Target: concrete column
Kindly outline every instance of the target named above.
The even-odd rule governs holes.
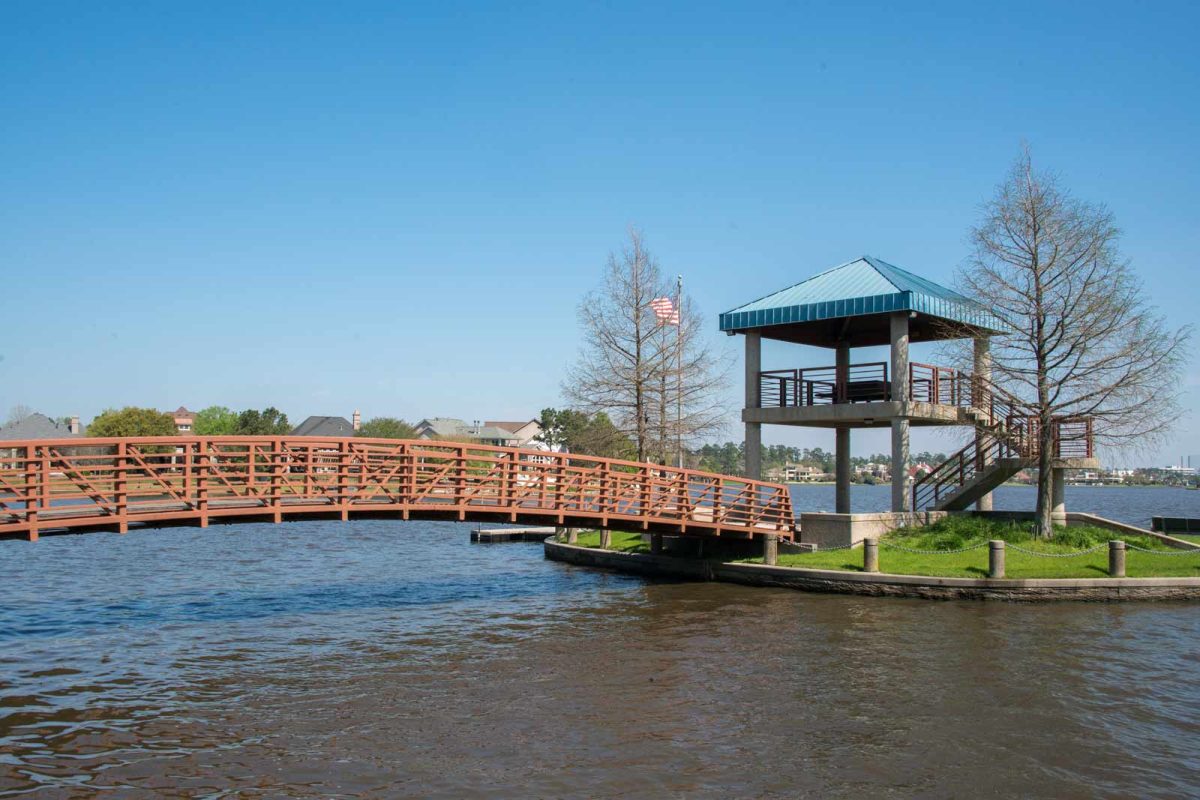
[[[902,312],[893,312],[890,317],[890,331],[891,337],[890,358],[892,401],[909,402],[909,311]]]
[[[989,578],[998,579],[1005,577],[1005,566],[1006,544],[1005,540],[989,540]]]
[[[890,349],[891,387],[892,400],[902,402],[906,410],[909,397],[909,311],[891,313],[890,321],[891,345]],[[895,512],[907,511],[911,505],[908,490],[907,475],[909,463],[909,420],[902,412],[901,416],[892,419],[892,495],[891,510]]]
[[[911,504],[911,498],[908,490],[909,444],[909,437],[910,424],[907,418],[897,418],[892,420],[892,499],[891,510],[895,512],[909,511]]]
[[[846,427],[837,427],[835,433],[835,513],[850,513],[851,509],[850,498],[850,477],[851,473],[850,458],[850,429]]]
[[[1052,468],[1051,473],[1051,524],[1065,526],[1066,522],[1065,489],[1065,469],[1059,468]]]
[[[763,538],[764,552],[763,556],[764,564],[770,566],[774,566],[777,564],[778,550],[778,536],[774,534],[765,534]]]
[[[611,545],[611,532],[606,529],[600,529],[600,549],[607,550]]]
[[[834,402],[844,402],[843,394],[846,390],[849,378],[850,356],[850,348],[847,342],[843,341],[837,343],[835,350],[835,379],[836,389]]]
[[[746,423],[744,444],[745,450],[745,466],[744,477],[756,480],[761,480],[761,423]]]
[[[759,376],[761,369],[761,333],[755,329],[745,333],[745,408],[759,408],[761,404]],[[761,479],[761,423],[747,422],[745,426],[744,448],[745,452],[745,477],[753,479]]]
[[[974,339],[974,358],[973,375],[984,382],[990,382],[991,376],[990,338],[981,336]],[[976,503],[976,511],[989,512],[993,510],[993,497],[991,491],[978,499]],[[988,444],[988,435],[976,427],[976,450],[982,454]]]
[[[850,497],[850,428],[838,426],[835,430],[835,509],[836,513],[851,513]],[[837,343],[835,350],[835,403],[844,401],[844,393],[849,380],[850,348],[848,342],[843,341]]]
[[[1124,578],[1126,574],[1126,543],[1121,540],[1113,540],[1109,542],[1109,571],[1110,577]]]
[[[878,548],[878,538],[868,537],[863,540],[864,566],[864,571],[870,573],[879,573]]]

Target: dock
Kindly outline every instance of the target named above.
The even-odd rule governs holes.
[[[531,527],[477,528],[470,532],[470,541],[474,543],[532,542],[540,542],[556,532],[556,528],[551,526]]]

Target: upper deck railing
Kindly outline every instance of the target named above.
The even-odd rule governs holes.
[[[194,521],[202,526],[217,518],[279,521],[285,517],[387,515],[409,518],[536,522],[685,534],[773,534],[792,539],[794,523],[790,494],[783,485],[667,466],[535,450],[416,440],[302,437],[169,437],[0,441],[0,533],[37,537],[39,530],[112,527],[124,531],[130,523],[165,524]]]
[[[836,366],[827,366],[759,372],[760,408],[815,406],[893,400],[888,362],[870,362],[849,365],[846,380],[838,380]],[[950,368],[914,362],[909,364],[909,401],[958,405],[971,398],[972,390],[969,374]]]

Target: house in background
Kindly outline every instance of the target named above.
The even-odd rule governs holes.
[[[353,415],[353,423],[340,416],[310,416],[294,428],[289,434],[295,436],[353,437],[361,425],[361,414],[356,410]]]
[[[512,433],[519,443],[514,446],[527,447],[542,431],[540,423],[535,419],[524,421],[485,421],[484,426],[503,429]]]
[[[184,406],[181,406],[173,412],[163,412],[172,416],[178,434],[191,434],[193,429],[195,414]]]
[[[792,463],[787,463],[782,469],[780,476],[783,482],[790,483],[820,480],[827,477],[821,469],[812,465]]]
[[[33,413],[19,420],[0,427],[0,456],[12,458],[19,457],[16,448],[4,447],[4,441],[76,438],[82,436],[79,416],[72,416],[65,425],[39,413]]]
[[[521,436],[509,429],[492,423],[482,424],[478,421],[469,424],[457,418],[426,418],[416,424],[417,436],[422,439],[437,439],[475,443],[492,446],[515,447],[520,446]],[[519,423],[522,427],[529,423]],[[518,423],[506,423],[516,425]]]

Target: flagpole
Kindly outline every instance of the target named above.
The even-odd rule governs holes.
[[[682,328],[684,316],[682,306],[682,295],[683,275],[677,275],[676,312],[678,316],[677,329],[677,453],[678,467],[683,469],[684,463],[682,418],[683,402],[683,346]]]

